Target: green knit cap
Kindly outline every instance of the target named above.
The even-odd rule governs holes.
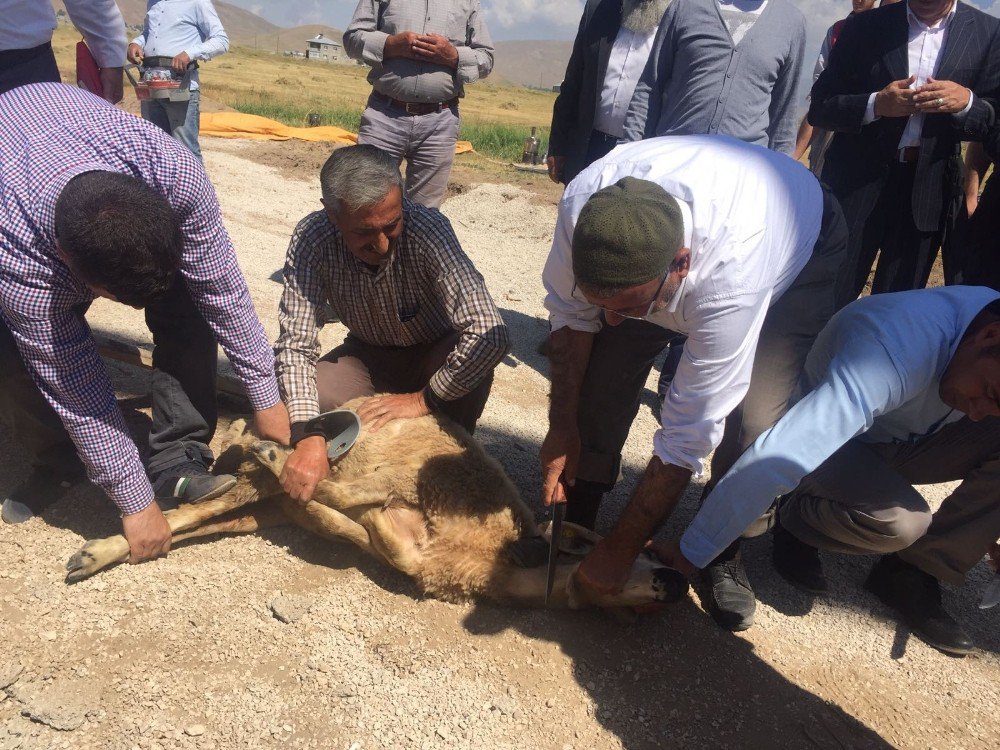
[[[577,283],[593,288],[622,289],[641,285],[663,275],[683,243],[683,220],[677,201],[660,186],[647,180],[626,177],[594,193],[584,206],[579,216],[572,238],[573,270]]]

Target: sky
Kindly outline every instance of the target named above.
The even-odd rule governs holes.
[[[481,0],[490,33],[497,40],[528,39],[573,39],[584,4],[583,0]],[[356,5],[356,0],[275,0],[271,2],[260,0],[227,0],[253,11],[270,21],[281,26],[294,26],[309,23],[322,23],[342,29],[348,24]],[[801,9],[807,21],[808,38],[805,69],[811,70],[824,34],[829,25],[850,12],[850,0],[790,0]],[[993,15],[1000,15],[1000,0],[969,0],[972,4]]]

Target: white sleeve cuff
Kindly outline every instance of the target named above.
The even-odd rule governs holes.
[[[869,124],[876,119],[875,110],[875,103],[877,92],[873,92],[869,97],[868,102],[862,124],[865,125]]]
[[[961,111],[953,115],[961,120],[963,120],[967,116],[971,109],[973,105],[975,98],[975,94],[970,90],[970,95],[969,100],[965,108]]]

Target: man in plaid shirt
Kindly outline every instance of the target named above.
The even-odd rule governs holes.
[[[393,156],[369,144],[336,150],[321,170],[324,211],[313,212],[299,223],[292,238],[284,271],[284,288],[279,315],[281,331],[276,347],[279,379],[291,416],[291,437],[295,447],[280,481],[294,499],[306,501],[329,468],[324,437],[307,429],[307,421],[356,397],[391,392],[365,401],[358,414],[374,431],[393,419],[419,417],[438,410],[472,432],[489,396],[494,369],[509,349],[509,332],[475,267],[463,251],[447,219],[441,213],[405,199],[399,169]],[[328,320],[331,306],[350,331],[345,343],[319,359],[318,329]]]
[[[154,497],[169,502],[198,500],[223,493],[236,480],[207,474],[212,457],[208,444],[215,427],[216,336],[245,386],[261,433],[288,442],[288,414],[279,398],[271,349],[253,307],[230,240],[222,224],[219,204],[202,166],[188,150],[161,130],[78,89],[53,82],[20,87],[0,96],[0,415],[29,454],[34,469],[25,484],[3,500],[3,519],[9,523],[28,519],[86,471],[120,509],[133,563],[167,553],[171,533]],[[154,340],[153,411],[149,465],[150,481],[115,400],[114,391],[83,314],[97,295],[145,309]]]

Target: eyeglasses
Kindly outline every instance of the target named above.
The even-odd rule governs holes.
[[[671,270],[672,266],[666,270],[655,293],[649,302],[643,315],[632,315],[597,304],[586,298],[586,297],[575,282],[571,296],[580,301],[583,301],[599,309],[606,314],[611,314],[624,319],[633,320],[644,320],[655,312],[655,307],[660,298]]]

